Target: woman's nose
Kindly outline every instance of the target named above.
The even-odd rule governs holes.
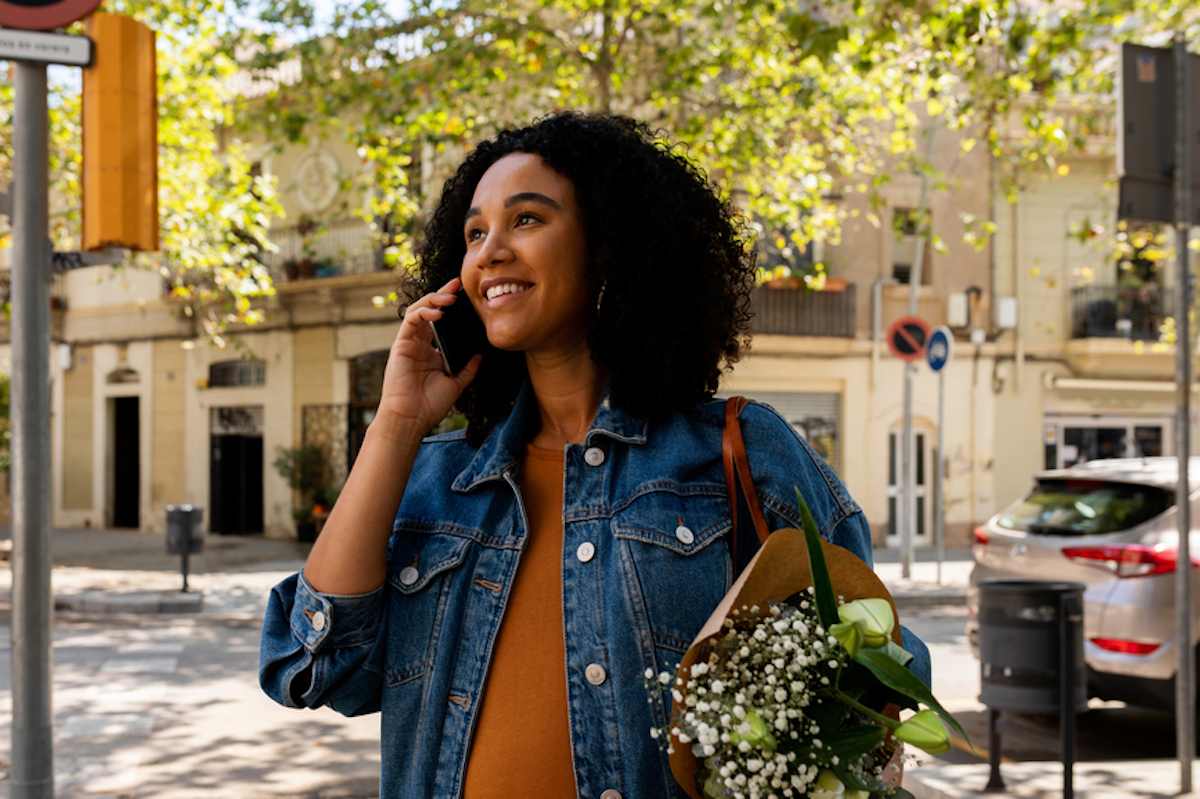
[[[475,255],[475,266],[481,269],[487,269],[488,267],[508,262],[512,257],[512,253],[502,232],[494,231],[488,233],[482,245]]]

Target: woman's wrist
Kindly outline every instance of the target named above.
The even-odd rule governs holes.
[[[402,416],[380,408],[368,426],[367,434],[379,440],[388,442],[392,444],[402,444],[415,450],[426,433],[418,421],[410,417]]]

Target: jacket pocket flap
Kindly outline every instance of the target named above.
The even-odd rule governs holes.
[[[662,547],[682,555],[691,555],[703,549],[729,531],[732,526],[729,516],[727,500],[724,495],[699,494],[685,495],[667,491],[656,491],[640,496],[613,517],[613,530],[617,537]]]
[[[391,587],[402,594],[410,595],[420,592],[437,575],[459,566],[463,563],[471,543],[470,539],[451,535],[432,535],[400,529],[395,533],[390,558],[388,578]]]

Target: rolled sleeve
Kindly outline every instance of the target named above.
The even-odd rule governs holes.
[[[309,585],[301,572],[296,575],[296,584],[290,618],[291,631],[309,652],[317,653],[322,647],[352,647],[372,642],[376,637],[380,621],[383,592],[382,586],[370,592],[352,595],[342,595],[318,592]]]
[[[272,588],[263,621],[260,648],[259,682],[265,694],[283,706],[316,708],[326,704],[344,715],[358,715],[379,710],[381,683],[381,668],[377,661],[384,649],[379,643],[384,636],[384,586],[365,594],[341,595],[318,592],[307,583],[302,573],[295,573]]]

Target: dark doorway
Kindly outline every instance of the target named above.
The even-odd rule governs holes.
[[[249,415],[244,413],[237,414],[225,413],[219,425],[215,417],[210,443],[210,530],[218,534],[261,534],[263,530],[263,440],[257,424],[241,417]],[[218,412],[239,411],[243,409],[217,409]]]
[[[140,444],[139,397],[118,397],[113,399],[113,507],[112,523],[115,528],[140,528]]]

